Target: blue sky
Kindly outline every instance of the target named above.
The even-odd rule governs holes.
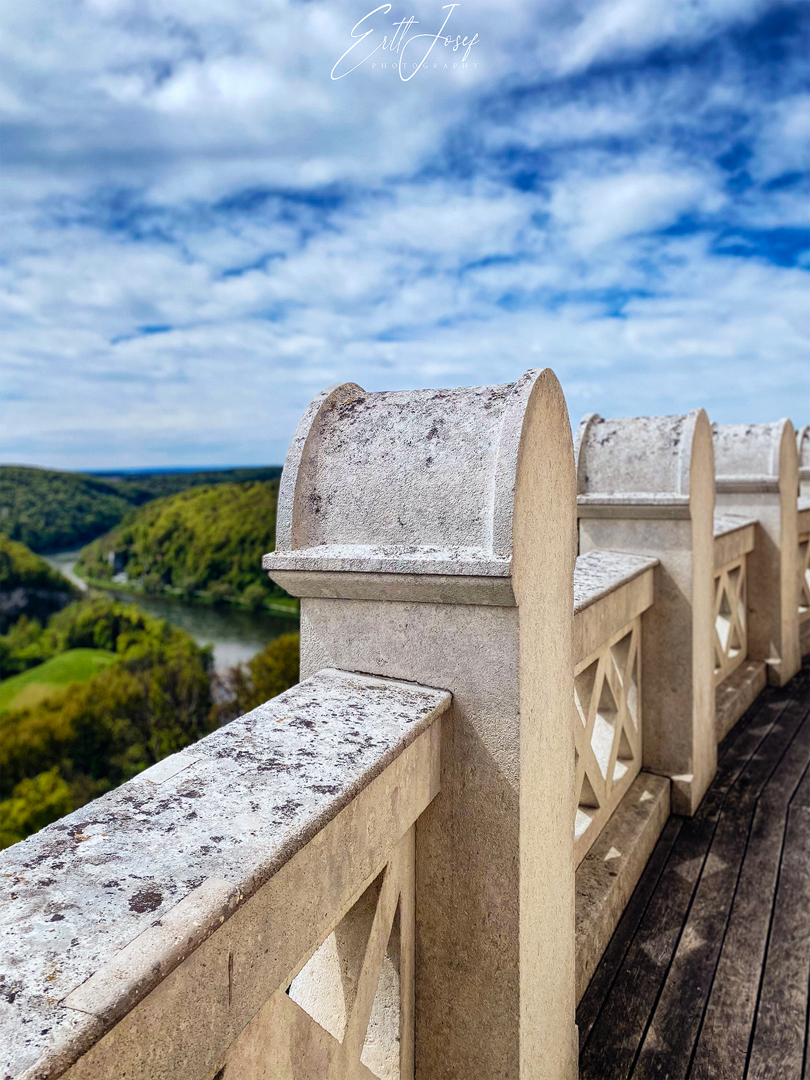
[[[0,10],[0,461],[82,468],[281,462],[296,420],[315,391],[335,381],[354,380],[370,390],[510,381],[530,367],[552,366],[563,384],[574,424],[588,410],[607,416],[681,412],[700,404],[719,422],[810,418],[808,194],[810,190],[809,4],[734,0],[572,0],[498,5],[464,1],[452,12],[444,33],[478,39],[466,60],[439,42],[424,68],[404,82],[426,45],[378,50],[342,79],[330,77],[356,23],[376,5],[338,0],[27,0]],[[350,54],[358,59],[413,14],[422,33],[437,34],[447,11],[423,0],[378,11],[361,25],[373,33]]]

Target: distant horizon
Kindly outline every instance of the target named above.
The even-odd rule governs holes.
[[[179,466],[127,467],[101,470],[90,468],[63,467],[15,462],[4,462],[0,462],[0,468],[9,467],[28,468],[46,471],[73,473],[91,476],[112,478],[117,476],[150,475],[165,475],[182,473],[231,471],[257,469],[283,469],[283,464],[256,464]]]

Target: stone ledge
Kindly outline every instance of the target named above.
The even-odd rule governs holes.
[[[658,565],[659,559],[652,557],[602,549],[593,549],[577,557],[574,572],[574,611],[575,615],[601,598],[615,591],[650,569]]]
[[[51,1077],[59,1075],[59,1061],[75,1059],[77,1048],[87,1047],[215,930],[297,855],[418,740],[450,705],[450,693],[411,684],[327,669],[33,836],[0,853],[0,983],[4,999],[0,1013],[0,1076],[22,1076],[29,1067]]]
[[[720,742],[752,704],[761,691],[765,689],[767,678],[766,664],[762,661],[745,661],[721,683],[717,687],[715,693],[715,727],[717,742]]]
[[[576,872],[576,1000],[581,999],[618,923],[670,813],[670,780],[664,777],[644,772],[638,776]]]
[[[713,565],[715,571],[751,552],[755,546],[755,533],[757,522],[739,515],[714,516],[714,546]]]

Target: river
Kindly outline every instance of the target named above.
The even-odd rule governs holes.
[[[217,671],[221,672],[238,662],[247,661],[273,639],[298,628],[297,618],[263,612],[252,612],[242,609],[193,605],[172,597],[158,597],[111,590],[109,594],[124,601],[135,604],[151,615],[165,620],[183,629],[201,645],[213,645],[214,664]],[[79,552],[70,550],[45,557],[47,562],[83,590],[88,587],[73,571]]]

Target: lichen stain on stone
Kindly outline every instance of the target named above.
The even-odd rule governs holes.
[[[129,901],[129,907],[131,911],[142,913],[153,911],[157,909],[163,901],[163,894],[158,888],[148,886],[133,894]]]

